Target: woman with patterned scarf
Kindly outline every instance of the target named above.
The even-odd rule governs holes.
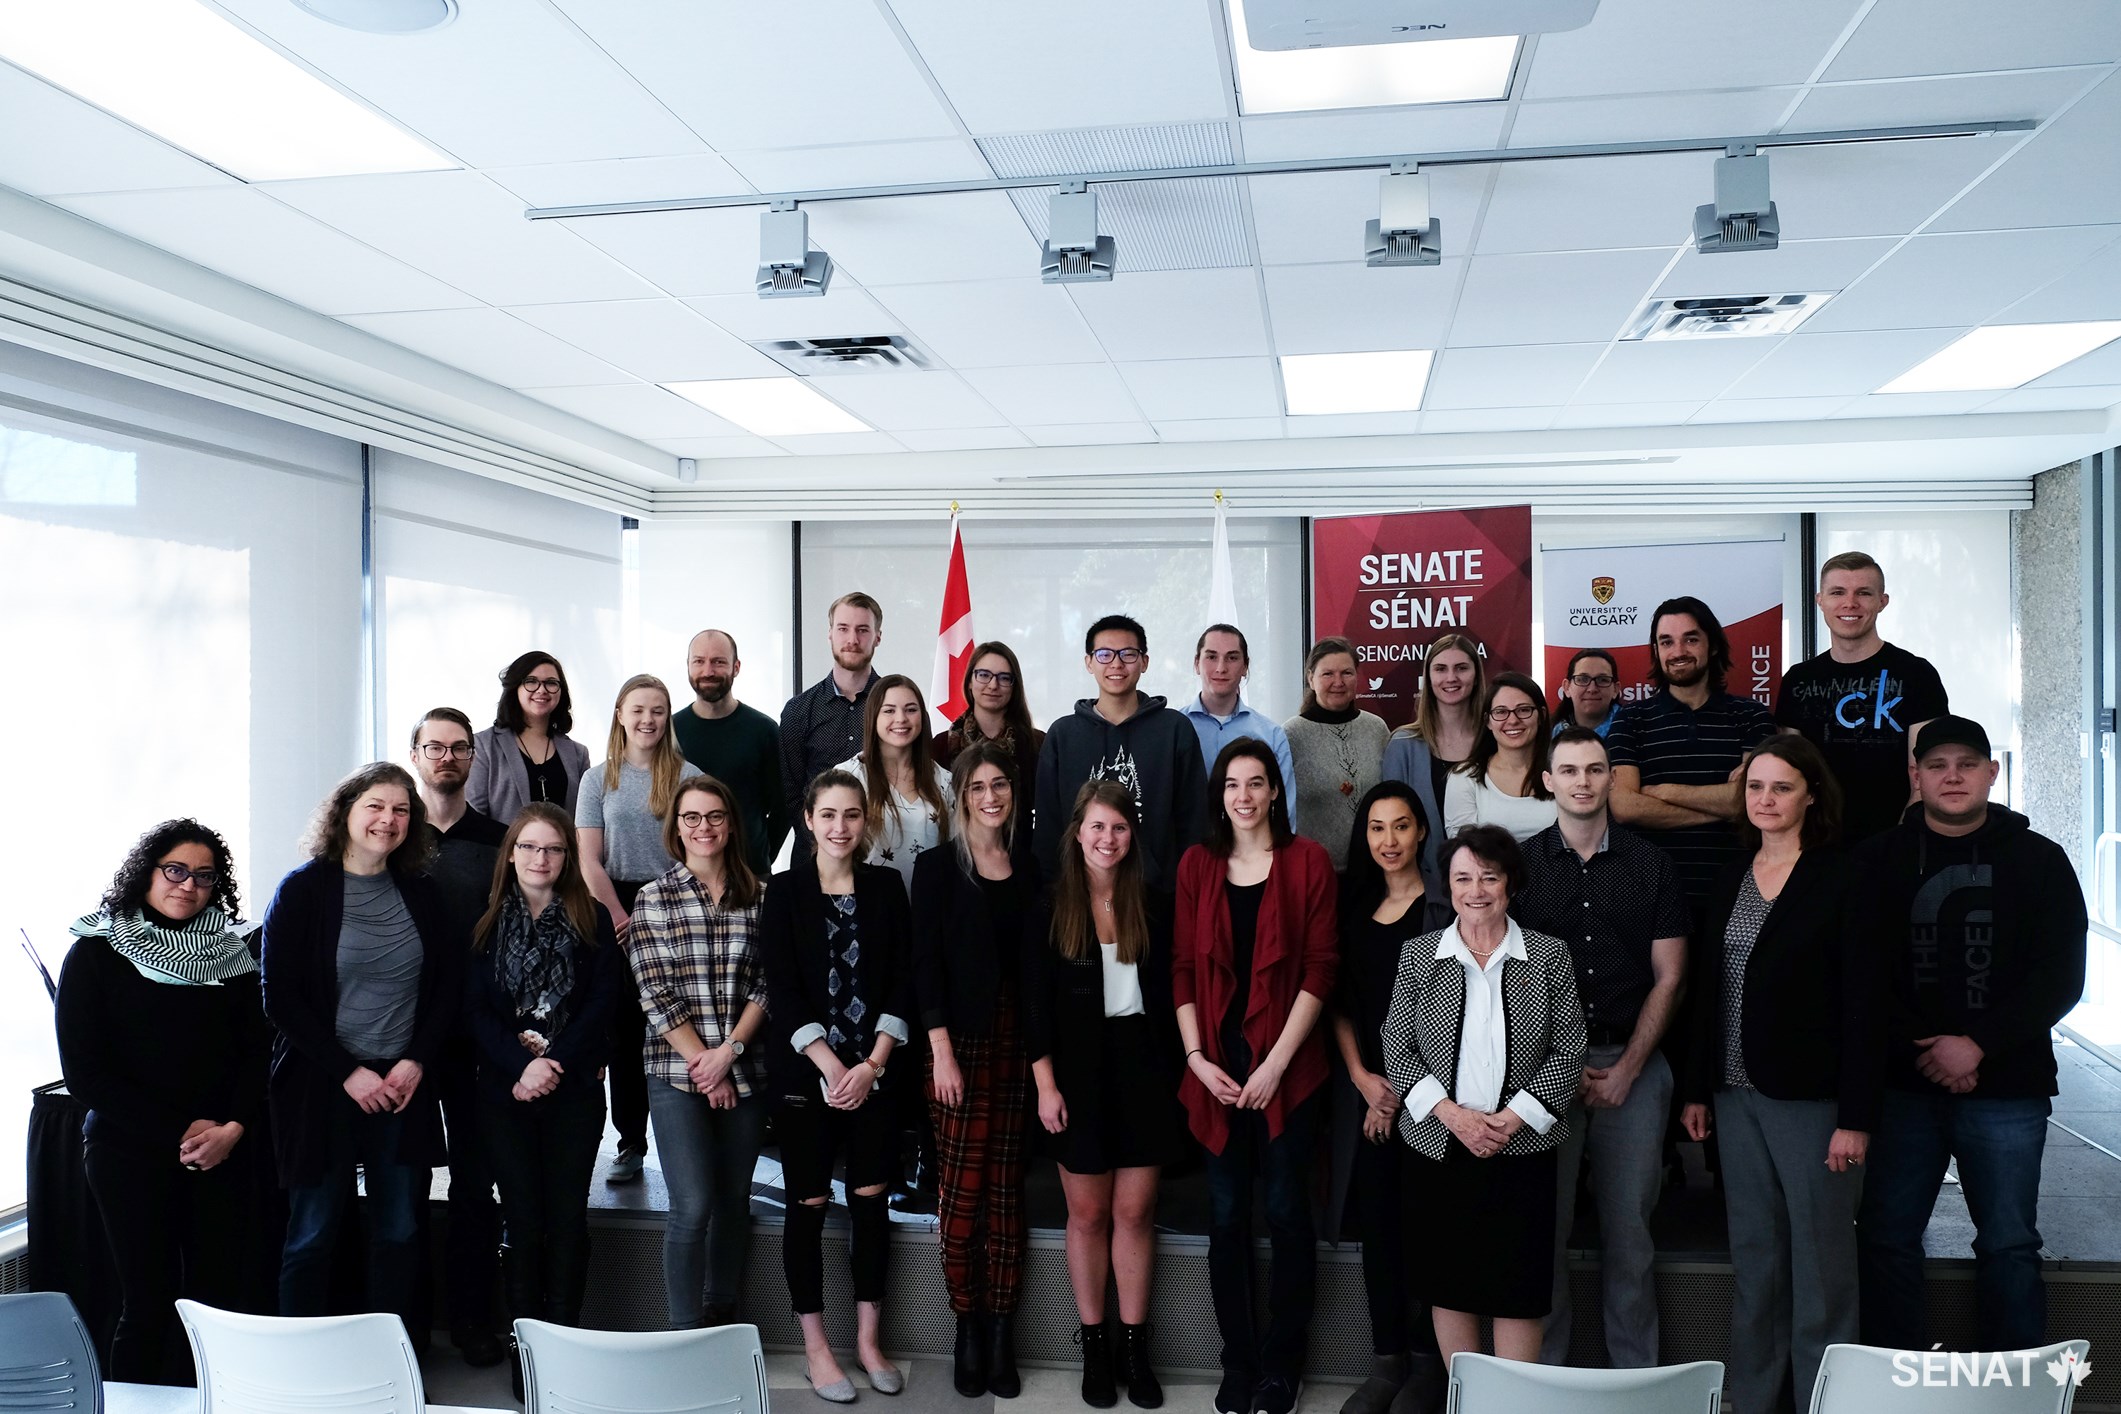
[[[475,927],[464,1006],[478,1056],[478,1085],[483,1131],[497,1180],[506,1235],[504,1283],[512,1315],[578,1326],[588,1264],[587,1197],[606,1115],[599,1073],[609,1057],[614,1006],[628,1003],[610,914],[591,895],[583,876],[576,833],[566,810],[552,803],[532,802],[517,815],[501,847],[488,908]]]
[[[257,963],[232,926],[239,899],[228,846],[217,833],[191,819],[160,823],[139,841],[119,869],[98,911],[76,922],[56,1001],[58,1041],[67,1088],[86,1105],[84,1165],[118,1271],[122,1305],[106,1375],[127,1382],[189,1384],[190,1363],[171,1303],[181,1295],[218,1307],[243,1307],[243,1256],[257,1142],[244,1143],[264,1109],[270,1034],[262,1009]]]

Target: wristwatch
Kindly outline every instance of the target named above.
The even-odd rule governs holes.
[[[728,1042],[733,1057],[740,1058],[745,1054],[747,1047],[744,1041],[731,1037]]]
[[[864,1057],[864,1063],[871,1067],[875,1073],[875,1078],[880,1082],[886,1075],[886,1066],[871,1057]]]

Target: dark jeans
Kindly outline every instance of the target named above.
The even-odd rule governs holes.
[[[334,1096],[327,1165],[319,1182],[288,1189],[289,1220],[280,1273],[280,1306],[282,1316],[331,1315],[331,1260],[352,1196],[351,1176],[357,1164],[362,1171],[367,1222],[366,1310],[413,1317],[418,1297],[417,1211],[431,1183],[430,1170],[398,1162],[405,1122],[399,1113],[363,1114],[351,1100]]]
[[[849,1247],[855,1300],[881,1303],[885,1296],[889,1253],[888,1194],[860,1195],[855,1189],[889,1184],[898,1172],[896,1095],[872,1093],[869,1099],[853,1112],[830,1108],[820,1100],[784,1104],[774,1115],[788,1204],[783,1246],[784,1272],[795,1314],[823,1311],[822,1232],[827,1204],[805,1204],[800,1200],[830,1194],[832,1172],[841,1153],[845,1153],[847,1199],[852,1229]]]
[[[219,1166],[201,1173],[188,1170],[178,1162],[175,1143],[150,1148],[98,1140],[84,1146],[85,1177],[100,1214],[117,1274],[122,1302],[105,1376],[124,1382],[181,1385],[191,1383],[191,1361],[172,1303],[183,1296],[220,1308],[242,1309],[244,1234],[252,1190],[252,1170],[257,1141],[247,1133]]]
[[[654,1081],[648,1095],[656,1142],[670,1203],[663,1244],[663,1270],[669,1321],[674,1330],[703,1326],[708,1306],[734,1307],[739,1297],[750,1232],[750,1192],[763,1137],[766,1100],[756,1093],[730,1109],[714,1109],[703,1095]]]
[[[474,1086],[475,1061],[468,1055],[445,1059],[436,1069],[447,1132],[449,1169],[446,1294],[446,1316],[450,1332],[459,1339],[496,1330],[500,1324],[494,1300],[501,1236],[501,1216],[494,1194],[495,1181],[486,1151]]]
[[[1995,1351],[2035,1348],[2046,1340],[2046,1300],[2040,1265],[2037,1198],[2050,1103],[2047,1098],[1995,1099],[1905,1092],[1887,1088],[1878,1132],[1872,1137],[1859,1217],[1858,1242],[1863,1341],[1909,1351],[1929,1348],[1924,1314],[1924,1234],[1950,1158],[1956,1157],[1962,1188],[1975,1229],[1976,1348]]]
[[[1211,1212],[1209,1263],[1211,1291],[1223,1344],[1221,1359],[1223,1370],[1299,1379],[1304,1368],[1307,1329],[1314,1305],[1315,1241],[1309,1181],[1318,1099],[1314,1096],[1289,1113],[1281,1136],[1270,1141],[1263,1112],[1229,1109],[1230,1135],[1222,1154],[1207,1156]],[[1255,1179],[1262,1182],[1272,1253],[1265,1338],[1256,1333],[1252,1292],[1253,1254],[1251,1222]]]
[[[639,1001],[639,989],[629,960],[622,947],[620,959],[624,975],[621,991],[612,1008],[610,1057],[606,1065],[611,1123],[617,1134],[620,1148],[645,1154],[649,1128],[648,1082],[645,1071],[644,1044],[647,1036],[646,1019]],[[646,881],[613,881],[614,890],[629,913]]]
[[[587,1275],[589,1240],[586,1213],[589,1187],[604,1127],[604,1097],[593,1083],[577,1082],[536,1101],[484,1097],[480,1114],[489,1157],[498,1180],[506,1239],[503,1269],[510,1314],[571,1326],[578,1325]]]

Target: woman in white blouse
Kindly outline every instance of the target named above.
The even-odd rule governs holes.
[[[937,769],[926,704],[918,685],[901,674],[878,679],[867,698],[861,753],[838,767],[863,783],[870,833],[865,862],[894,868],[910,892],[915,859],[946,840],[955,797],[948,773]]]
[[[1451,773],[1446,783],[1443,812],[1447,834],[1454,835],[1470,825],[1499,824],[1521,844],[1557,820],[1556,805],[1543,780],[1551,736],[1549,715],[1540,687],[1523,673],[1504,672],[1495,677],[1487,693],[1482,729],[1471,756]]]

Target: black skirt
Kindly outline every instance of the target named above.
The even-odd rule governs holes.
[[[1188,1132],[1185,1113],[1177,1099],[1177,1083],[1148,1017],[1137,1015],[1103,1020],[1097,1082],[1092,1095],[1062,1094],[1068,1109],[1068,1127],[1060,1134],[1046,1134],[1047,1148],[1061,1167],[1080,1176],[1102,1174],[1121,1168],[1160,1167],[1182,1159]]]
[[[1556,1218],[1557,1155],[1554,1150],[1529,1155],[1476,1158],[1454,1138],[1442,1162],[1408,1149],[1401,1157],[1405,1237],[1411,1288],[1417,1297],[1433,1307],[1493,1317],[1530,1319],[1546,1316],[1551,1306]]]

